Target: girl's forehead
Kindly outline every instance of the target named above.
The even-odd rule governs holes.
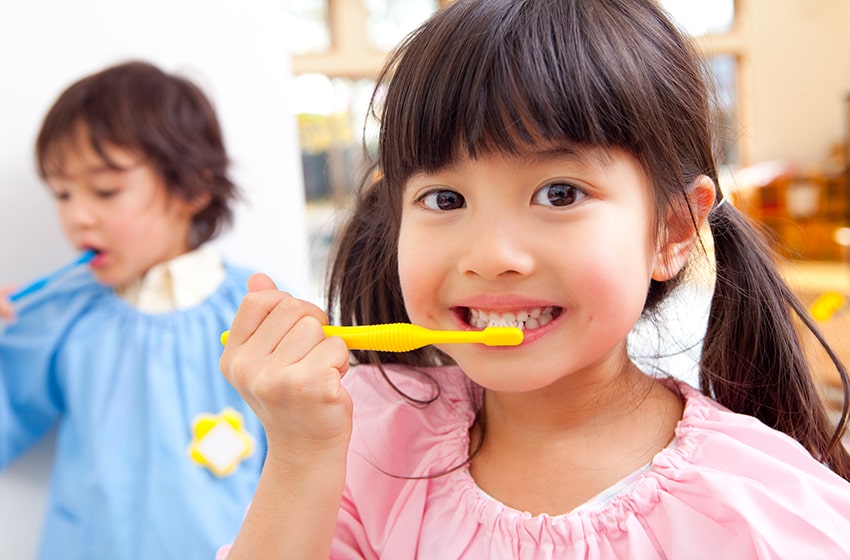
[[[100,152],[94,147],[87,136],[74,135],[56,141],[46,152],[44,156],[42,166],[48,179],[54,178],[71,179],[94,176],[108,172],[118,172],[134,168],[145,159],[138,151],[109,144],[102,145]]]

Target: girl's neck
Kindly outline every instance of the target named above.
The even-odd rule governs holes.
[[[629,360],[625,359],[613,372],[603,372],[601,368],[572,374],[549,386],[536,391],[521,393],[505,393],[485,391],[484,402],[485,419],[488,429],[499,429],[499,423],[505,423],[504,428],[519,431],[526,430],[532,433],[567,432],[577,429],[583,430],[591,426],[600,426],[621,420],[624,415],[645,405],[645,400],[655,389],[656,383]]]
[[[618,377],[607,381],[574,379],[536,393],[513,394],[485,393],[482,424],[477,424],[470,431],[470,449],[475,450],[480,443],[480,449],[471,462],[470,471],[480,487],[491,496],[516,509],[536,513],[561,514],[569,511],[648,464],[654,455],[667,446],[674,436],[675,427],[683,412],[683,405],[679,397],[629,363]]]

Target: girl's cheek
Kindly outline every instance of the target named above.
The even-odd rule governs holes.
[[[435,297],[435,292],[434,287],[429,288],[431,283],[428,279],[427,270],[420,270],[409,263],[406,263],[404,259],[400,259],[399,274],[399,280],[402,292],[405,308],[412,321],[416,323],[416,318],[419,316],[425,300],[429,299],[426,294],[430,293],[430,299]]]

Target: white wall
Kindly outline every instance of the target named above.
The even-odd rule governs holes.
[[[826,158],[832,145],[844,141],[847,121],[845,98],[850,92],[850,0],[745,0],[749,19],[746,23],[746,39],[752,87],[752,129],[743,131],[753,139],[753,162],[780,159],[805,167],[816,166]]]
[[[217,243],[228,258],[238,264],[265,271],[299,294],[308,292],[308,262],[303,190],[294,121],[288,110],[289,59],[286,46],[283,0],[149,0],[141,3],[122,0],[3,0],[0,4],[0,240],[0,286],[25,281],[60,266],[74,256],[57,226],[52,202],[34,170],[32,145],[43,115],[61,90],[83,75],[128,58],[145,58],[170,71],[185,71],[205,89],[217,106],[234,166],[232,175],[246,193],[246,202],[238,208],[234,230]],[[44,502],[51,450],[47,441],[0,474],[0,543],[3,558],[34,558]]]

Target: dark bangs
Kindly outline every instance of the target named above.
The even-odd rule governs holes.
[[[379,82],[387,84],[383,100],[376,99],[373,109],[382,116],[379,163],[390,185],[398,187],[415,172],[435,170],[464,155],[476,156],[496,152],[519,154],[539,144],[620,147],[637,156],[654,185],[677,191],[701,173],[715,178],[710,141],[704,145],[694,144],[709,136],[708,105],[698,58],[684,56],[683,38],[652,2],[629,0],[566,1],[513,0],[459,1],[423,25],[394,53]]]

